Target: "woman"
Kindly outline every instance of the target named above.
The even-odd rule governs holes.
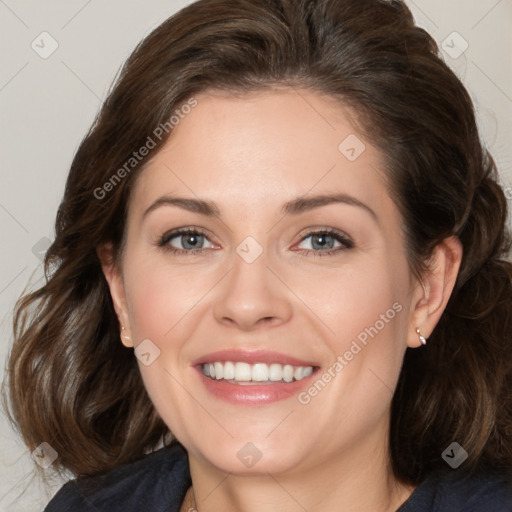
[[[12,413],[28,446],[78,477],[59,491],[45,510],[251,511],[255,510],[512,511],[512,303],[506,202],[493,160],[480,143],[469,93],[440,58],[432,37],[414,24],[410,11],[400,1],[296,0],[199,0],[163,23],[135,49],[74,159],[56,222],[56,239],[46,256],[47,285],[21,299],[15,314],[16,339],[10,360],[10,394]]]

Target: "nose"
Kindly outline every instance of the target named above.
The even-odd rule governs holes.
[[[262,325],[277,326],[290,320],[292,313],[292,305],[290,301],[289,292],[285,285],[277,278],[274,272],[267,267],[268,263],[264,253],[255,262],[248,263],[239,256],[235,254],[233,268],[222,282],[220,292],[217,296],[213,311],[217,321],[226,325],[235,326],[244,331],[249,331],[257,328]]]

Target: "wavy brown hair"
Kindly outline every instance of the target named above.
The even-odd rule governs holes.
[[[103,194],[98,192],[152,136],[156,145],[151,154],[155,155],[172,132],[171,128],[158,141],[154,134],[184,103],[198,93],[217,89],[240,94],[277,87],[309,89],[331,98],[333,108],[343,104],[356,113],[360,130],[384,154],[389,187],[403,219],[410,270],[421,277],[436,245],[453,234],[463,243],[463,259],[453,294],[425,349],[407,350],[392,404],[390,444],[393,472],[401,481],[418,484],[430,471],[446,466],[440,455],[452,441],[457,441],[470,455],[460,470],[511,470],[512,464],[512,266],[508,259],[507,204],[493,160],[479,138],[472,101],[461,82],[440,57],[436,43],[414,20],[404,2],[389,0],[199,0],[172,16],[142,41],[127,60],[94,123],[76,152],[56,219],[55,238],[45,257],[46,284],[19,299],[14,314],[14,340],[7,373],[11,417],[31,450],[45,440],[58,451],[57,468],[67,468],[77,476],[94,475],[143,456],[168,430],[145,391],[133,351],[119,343],[119,325],[96,250],[101,243],[112,242],[117,256],[123,241],[128,200],[134,183],[150,157],[131,168]]]

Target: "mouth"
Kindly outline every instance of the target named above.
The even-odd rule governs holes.
[[[224,380],[233,384],[248,385],[255,385],[270,384],[278,382],[290,383],[295,381],[299,381],[313,374],[314,366],[295,366],[288,364],[284,365],[279,363],[261,363],[251,364],[240,361],[236,362],[230,361],[223,362],[218,360],[217,362],[207,363],[201,364],[202,374],[212,380]]]
[[[224,350],[207,355],[193,362],[192,366],[196,369],[200,379],[208,392],[215,397],[232,404],[243,405],[265,405],[297,395],[301,390],[309,384],[319,368],[317,363],[296,358],[275,352],[261,351]]]

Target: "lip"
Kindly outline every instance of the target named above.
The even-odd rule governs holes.
[[[261,406],[269,404],[295,396],[303,389],[310,385],[311,380],[316,374],[319,367],[318,363],[297,358],[276,352],[261,350],[252,351],[230,350],[221,350],[203,356],[192,362],[201,382],[209,393],[215,397],[232,404],[251,406]],[[222,379],[215,380],[205,376],[202,371],[202,365],[206,363],[230,361],[237,362],[245,362],[250,364],[261,363],[272,364],[270,363],[288,364],[295,366],[313,366],[312,374],[300,380],[287,383],[282,381],[263,384],[240,384]]]
[[[255,350],[251,351],[236,349],[227,349],[213,352],[192,361],[191,365],[196,366],[207,363],[233,361],[234,362],[245,362],[249,364],[264,363],[268,364],[277,363],[284,365],[288,364],[294,366],[320,366],[316,362],[300,359],[277,352],[264,350]]]

